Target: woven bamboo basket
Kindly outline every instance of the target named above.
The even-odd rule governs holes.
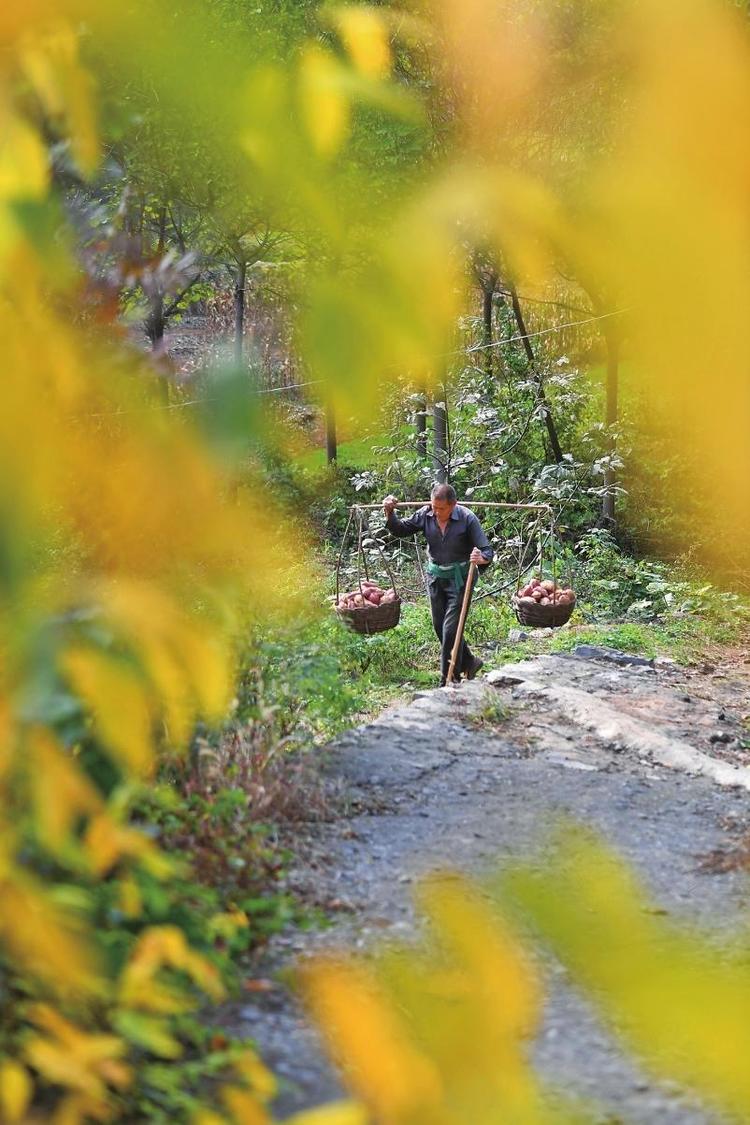
[[[393,628],[399,623],[402,602],[397,590],[393,572],[378,540],[364,540],[364,517],[361,509],[355,505],[350,510],[350,515],[344,534],[336,566],[336,590],[333,608],[339,619],[355,632],[364,635],[376,634]],[[357,579],[360,593],[363,593],[362,571],[369,580],[369,573],[364,547],[368,542],[374,543],[389,578],[394,599],[379,605],[368,604],[362,607],[348,608],[339,605],[341,572],[341,566],[347,535],[355,516],[358,522],[357,547]]]
[[[349,609],[335,605],[335,611],[340,619],[358,634],[368,635],[383,632],[395,627],[400,622],[401,600],[397,594],[395,600],[376,606],[371,605]]]
[[[576,603],[575,596],[570,604],[556,604],[542,605],[535,602],[533,605],[526,602],[522,602],[515,595],[512,599],[513,608],[520,624],[535,628],[560,627],[569,621]]]

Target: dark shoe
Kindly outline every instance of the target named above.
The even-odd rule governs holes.
[[[465,676],[467,680],[473,680],[484,666],[484,662],[480,658],[475,656],[472,660],[472,662],[468,669],[465,670]]]
[[[456,684],[460,682],[460,676],[454,674],[452,681],[452,683]],[[442,688],[446,686],[446,677],[441,677],[439,685]]]

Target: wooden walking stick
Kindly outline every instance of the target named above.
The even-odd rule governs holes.
[[[471,563],[469,569],[456,635],[452,651],[449,669],[446,683],[451,685],[459,652],[461,647],[470,598],[475,577],[478,569],[477,564]]]

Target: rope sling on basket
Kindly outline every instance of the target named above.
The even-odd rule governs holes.
[[[557,560],[555,550],[555,516],[549,504],[480,502],[464,506],[502,510],[537,512],[538,516],[530,536],[538,529],[539,546],[533,569],[539,573],[522,584],[521,575],[530,573],[528,563],[519,563],[515,582],[520,584],[510,601],[519,623],[528,627],[560,627],[568,622],[576,605],[576,595],[570,587],[560,585],[557,580]],[[367,591],[377,587],[370,582],[363,542],[364,511],[381,508],[381,504],[364,504],[351,507],[336,567],[336,602],[334,609],[343,620],[358,632],[367,634],[384,631],[395,626],[400,618],[401,599],[396,590],[392,571],[378,541],[372,540],[378,549],[391,579],[392,587],[376,606],[365,596]],[[340,571],[347,535],[356,513],[358,523],[358,590],[340,596]],[[545,542],[549,543],[551,558],[551,578],[545,578]],[[429,501],[399,502],[399,506],[416,508],[429,506]],[[508,588],[512,580],[481,595],[477,600]],[[542,532],[541,521],[545,512],[552,521],[546,535]],[[417,550],[417,559],[424,578],[424,574]],[[361,578],[362,568],[367,576],[364,582]]]
[[[378,540],[370,540],[376,545],[391,582],[391,588],[384,591],[375,583],[370,580],[364,541],[364,527],[365,517],[359,507],[353,506],[350,511],[349,519],[344,534],[336,566],[336,593],[334,609],[339,618],[357,633],[367,635],[383,632],[395,627],[399,622],[402,602],[396,588],[393,572]],[[341,564],[348,534],[355,515],[357,519],[357,589],[341,594],[340,589]],[[362,580],[362,570],[366,576]]]
[[[560,586],[557,581],[557,562],[554,545],[555,531],[553,520],[548,539],[550,544],[552,577],[547,579],[541,577],[544,573],[544,540],[540,530],[539,547],[539,575],[531,578],[525,585],[519,587],[512,599],[512,605],[519,623],[526,626],[540,628],[548,627],[555,628],[566,624],[571,616],[576,604],[576,595],[570,587]]]

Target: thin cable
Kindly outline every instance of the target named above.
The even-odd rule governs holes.
[[[135,413],[162,410],[174,410],[218,401],[214,398],[205,398],[196,400],[190,400],[180,403],[138,407],[124,410],[88,414],[77,416],[78,419],[85,418],[111,417]],[[255,393],[259,395],[284,392],[323,382],[325,380],[314,380],[303,383],[261,390]]]
[[[261,390],[255,393],[260,395],[264,394],[279,393],[312,385],[320,384],[326,380],[319,379],[296,384],[283,386]]]
[[[444,359],[459,355],[469,355],[491,348],[501,347],[516,342],[532,339],[569,328],[595,322],[615,316],[622,315],[631,310],[627,308],[577,321],[569,322],[534,332],[507,338],[490,344],[475,345],[471,347],[431,356],[430,359]],[[192,400],[182,403],[143,407],[117,411],[97,413],[78,416],[80,418],[108,417],[153,410],[173,410],[215,401],[210,399]],[[255,392],[259,395],[281,393],[313,385],[324,383],[323,378],[292,385],[266,389]]]
[[[153,406],[134,407],[129,409],[94,413],[76,416],[74,420],[80,420],[86,418],[90,418],[113,417],[135,413],[148,412],[159,410],[173,410],[214,401],[210,399],[201,399],[199,400],[190,400],[185,402],[173,404],[164,404]]]
[[[565,329],[570,327],[574,327],[598,321],[615,316],[622,315],[631,310],[627,308],[577,321],[565,323],[531,333],[526,333],[488,344],[475,345],[465,350],[465,354],[470,354],[491,348],[500,347],[515,342],[531,339]],[[450,354],[463,354],[458,351]]]

